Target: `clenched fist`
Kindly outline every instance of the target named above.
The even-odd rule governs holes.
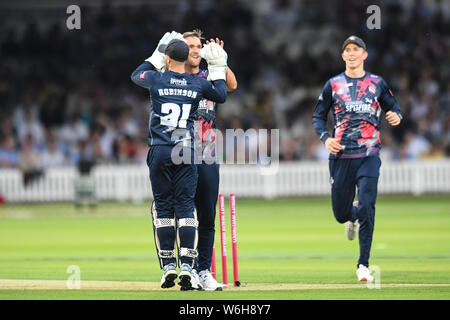
[[[335,138],[329,138],[325,141],[325,145],[327,149],[331,154],[336,155],[338,154],[341,149],[342,151],[342,146],[339,142],[339,139]]]
[[[396,112],[391,111],[387,111],[389,112],[386,112],[385,117],[388,122],[391,126],[395,126],[399,125],[401,120],[399,116]]]

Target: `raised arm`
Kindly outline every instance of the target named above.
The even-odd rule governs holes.
[[[233,72],[230,68],[231,67],[227,67],[226,74],[226,81],[227,91],[229,92],[233,91],[237,89],[237,80],[234,73]],[[219,44],[223,49],[224,45],[224,41],[216,37],[216,39],[211,38],[209,41],[207,39],[206,44],[208,44],[214,42],[217,44]]]
[[[181,34],[175,31],[170,32],[166,32],[160,40],[156,48],[151,56],[145,60],[146,61],[142,64],[132,73],[131,78],[133,82],[142,87],[146,88],[150,88],[155,77],[160,77],[160,72],[164,71],[165,67],[164,55],[164,51],[168,43],[173,39],[181,39],[183,38]]]
[[[226,74],[226,83],[227,91],[229,92],[233,91],[237,89],[237,80],[234,73],[233,72],[229,67],[227,67]]]
[[[153,78],[159,74],[155,69],[155,68],[150,62],[146,61],[143,63],[134,70],[131,75],[131,80],[136,84],[142,87],[146,88],[150,88],[152,84]]]
[[[211,82],[201,79],[202,83],[203,91],[203,97],[209,100],[213,101],[217,103],[224,103],[226,99],[227,95],[227,90],[225,81],[221,79]]]

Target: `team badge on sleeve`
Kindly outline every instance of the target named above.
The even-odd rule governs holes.
[[[141,72],[139,76],[141,78],[139,79],[144,79],[145,78],[145,74],[148,72],[146,71],[142,72]]]

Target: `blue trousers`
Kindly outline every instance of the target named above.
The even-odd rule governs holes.
[[[194,200],[198,177],[197,166],[191,162],[193,164],[174,164],[171,158],[172,146],[151,146],[148,155],[147,160],[155,205],[155,212],[153,212],[155,241],[160,261],[161,267],[167,264],[176,262],[176,256],[172,254],[177,238],[179,250],[178,256],[180,264],[187,263],[193,266],[197,247],[197,229],[193,221],[196,219],[194,212],[195,209]],[[180,218],[190,223],[179,228]],[[186,255],[180,254],[182,248],[185,248]],[[156,226],[157,222],[161,223]]]
[[[215,236],[215,224],[216,210],[219,188],[219,163],[210,164],[203,163],[198,165],[198,180],[195,198],[195,203],[199,224],[198,231],[199,235],[198,246],[198,258],[195,263],[195,269],[199,271],[210,269],[212,258],[212,252]]]
[[[360,254],[358,264],[362,264],[368,267],[373,236],[375,217],[375,206],[377,195],[377,188],[381,161],[378,155],[368,156],[368,157],[352,159],[335,159],[329,161],[330,179],[332,186],[332,206],[335,218],[340,223],[344,223],[348,220],[354,222],[357,218],[360,224],[359,237]],[[356,192],[356,186],[358,189],[358,207],[352,206]]]

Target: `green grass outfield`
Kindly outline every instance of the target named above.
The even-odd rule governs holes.
[[[332,216],[330,198],[262,200],[237,200],[237,220],[240,280],[245,285],[240,288],[229,288],[222,292],[181,292],[175,288],[164,290],[157,288],[161,273],[154,248],[152,226],[148,204],[116,203],[101,203],[96,210],[85,209],[78,211],[70,204],[0,205],[0,295],[0,299],[219,299],[297,299],[450,299],[450,197],[406,197],[378,196],[376,223],[371,263],[380,269],[381,289],[369,289],[363,284],[357,283],[355,273],[358,254],[358,242],[346,240],[343,225],[338,224]],[[70,290],[64,287],[69,275],[66,271],[69,265],[78,265],[81,271],[81,290]],[[230,284],[232,281],[232,269],[229,206],[226,201],[228,272]],[[220,254],[219,235],[216,231],[216,255],[220,278]],[[123,286],[115,287],[118,281]]]

